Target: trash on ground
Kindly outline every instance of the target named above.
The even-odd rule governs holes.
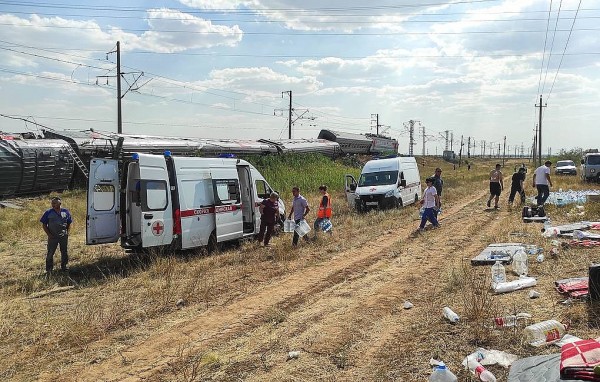
[[[543,253],[541,253],[536,257],[536,261],[539,263],[542,263],[543,262],[545,258]]]
[[[443,308],[443,312],[442,312],[444,317],[453,324],[454,324],[458,323],[459,319],[460,319],[458,315],[450,308],[446,306],[446,307]]]
[[[570,240],[569,242],[565,243],[563,243],[567,245],[567,249],[569,247],[575,247],[594,248],[600,246],[600,241],[592,240]]]
[[[556,320],[548,320],[533,324],[524,328],[525,342],[533,346],[537,347],[553,343],[560,340],[567,331],[567,326],[564,324]]]
[[[458,380],[456,376],[448,369],[446,365],[439,365],[434,368],[428,380],[430,382],[457,382]]]
[[[490,244],[485,248],[476,256],[471,259],[471,265],[492,265],[499,261],[505,264],[510,264],[515,253],[522,249],[527,252],[528,246],[521,243],[497,243],[495,244]]]
[[[514,291],[534,286],[538,283],[534,277],[523,277],[525,278],[520,278],[516,280],[493,284],[492,287],[493,291],[498,294],[501,293],[505,293]]]
[[[414,307],[414,306],[410,301],[406,300],[403,304],[403,308],[406,309],[410,309]]]
[[[296,359],[299,357],[300,353],[300,351],[289,351],[287,356],[287,360]]]
[[[540,293],[539,292],[535,290],[531,290],[528,295],[529,295],[530,300],[531,299],[535,299],[540,297]]]
[[[565,334],[560,340],[552,344],[555,346],[560,347],[561,347],[566,344],[574,342],[579,341],[582,339],[578,337],[570,334]]]
[[[600,234],[596,233],[594,233],[578,230],[574,230],[572,234],[573,239],[582,240],[600,240]]]
[[[497,327],[512,327],[516,326],[519,320],[526,320],[532,318],[530,314],[522,312],[515,314],[509,315],[502,317],[496,317],[493,319],[494,323]]]
[[[555,282],[555,287],[558,292],[570,298],[587,298],[589,291],[589,277],[577,277],[575,278],[569,278],[557,280]]]
[[[573,342],[566,344],[561,348],[560,375],[561,379],[571,380],[572,379],[582,379],[590,381],[600,381],[600,375],[595,373],[595,368],[600,365],[600,338],[596,339],[587,339]]]

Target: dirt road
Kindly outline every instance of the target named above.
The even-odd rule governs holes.
[[[419,336],[430,335],[426,330],[429,322],[439,321],[439,309],[445,302],[434,300],[444,286],[439,282],[447,273],[446,265],[485,246],[482,238],[492,235],[509,215],[505,210],[481,212],[485,193],[477,193],[444,211],[441,217],[442,228],[415,235],[413,224],[385,232],[376,242],[337,254],[328,260],[285,276],[276,282],[248,292],[225,306],[211,308],[189,321],[133,345],[116,355],[91,365],[79,366],[61,375],[62,379],[89,381],[193,380],[290,380],[399,380],[424,379],[423,358],[402,344],[414,343]],[[286,360],[288,351],[300,351],[298,359]],[[402,310],[404,300],[409,300],[416,306],[410,310]],[[427,359],[430,353],[421,355]],[[425,349],[412,349],[421,352]]]

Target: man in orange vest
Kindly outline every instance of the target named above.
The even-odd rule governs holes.
[[[313,225],[315,233],[313,239],[317,239],[317,233],[322,230],[327,232],[331,234],[332,232],[330,219],[332,215],[331,198],[327,191],[327,185],[322,185],[318,188],[322,196],[317,214],[317,218]]]

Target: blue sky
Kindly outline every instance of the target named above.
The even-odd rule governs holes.
[[[458,151],[460,136],[472,137],[475,153],[502,144],[505,136],[510,153],[530,150],[538,115],[535,105],[543,96],[542,151],[597,147],[600,93],[600,1],[483,0],[477,1],[374,1],[210,0],[149,1],[0,1],[0,114],[14,118],[0,117],[0,131],[17,131],[36,129],[23,118],[56,129],[117,131],[116,56],[112,51],[120,40],[121,53],[123,129],[125,133],[216,138],[287,138],[288,90],[293,93],[293,138],[315,138],[321,128],[358,133],[375,132],[373,113],[379,116],[380,129],[400,141],[400,153],[408,152],[408,120],[416,121],[414,154],[422,154],[424,129],[427,154],[442,153],[445,130],[454,137],[453,148]]]

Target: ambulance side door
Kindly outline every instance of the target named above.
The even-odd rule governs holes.
[[[240,186],[236,167],[229,168],[211,169],[211,174],[213,185],[217,242],[222,242],[242,238],[243,234],[243,216]]]
[[[356,201],[360,198],[356,192],[357,186],[358,185],[356,179],[351,175],[347,174],[345,177],[345,192],[348,204],[351,209],[356,208]]]

